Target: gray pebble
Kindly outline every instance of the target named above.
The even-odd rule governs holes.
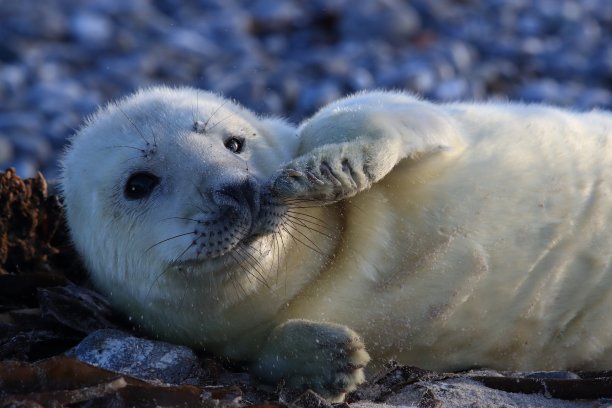
[[[78,41],[88,44],[90,46],[93,44],[101,44],[106,43],[111,39],[112,33],[112,26],[104,14],[91,12],[84,10],[79,10],[72,18],[70,22],[71,33],[76,37]]]
[[[18,65],[14,64],[8,64],[0,67],[0,93],[6,98],[13,98],[17,97],[21,90],[26,84],[26,73],[24,69]]]
[[[119,330],[103,329],[92,333],[66,354],[86,363],[102,368],[146,380],[158,380],[165,383],[174,384],[184,383],[188,380],[197,377],[199,373],[199,364],[197,356],[187,347],[135,337]]]
[[[461,78],[454,78],[442,82],[438,84],[433,92],[433,96],[438,100],[443,101],[454,101],[463,99],[467,97],[468,86],[466,81]]]
[[[202,36],[194,30],[189,30],[178,28],[169,31],[166,38],[168,45],[174,50],[180,52],[181,51],[194,54],[201,58],[205,58],[212,59],[222,52],[214,43]]]

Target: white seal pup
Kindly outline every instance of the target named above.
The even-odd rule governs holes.
[[[248,361],[262,378],[301,388],[310,387],[336,401],[363,380],[363,368],[370,359],[363,345],[378,363],[392,357],[404,363],[435,369],[458,369],[482,366],[504,369],[612,368],[612,233],[612,114],[604,112],[576,113],[544,106],[503,103],[434,105],[403,93],[375,92],[358,94],[327,105],[297,129],[277,119],[260,118],[243,108],[210,93],[188,89],[155,88],[141,92],[100,110],[75,136],[63,162],[63,192],[71,234],[96,283],[116,307],[162,338],[199,347],[226,357]]]

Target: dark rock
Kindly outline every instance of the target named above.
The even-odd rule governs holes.
[[[114,314],[108,302],[98,293],[80,286],[71,284],[66,286],[49,288],[42,288],[38,290],[38,302],[42,311],[43,316],[48,319],[53,319],[74,331],[86,334],[98,329],[107,328],[117,328],[113,322]]]

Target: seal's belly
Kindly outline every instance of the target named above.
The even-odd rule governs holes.
[[[346,218],[343,246],[333,263],[305,297],[308,301],[294,308],[296,316],[343,323],[361,333],[373,357],[398,358],[403,362],[431,368],[465,367],[483,365],[507,368],[545,368],[589,366],[582,358],[586,346],[599,356],[612,341],[612,321],[607,325],[605,315],[612,307],[611,238],[605,226],[612,224],[610,173],[577,173],[572,165],[561,169],[537,156],[521,155],[519,164],[510,163],[519,156],[510,151],[502,157],[470,151],[444,159],[421,160],[418,164],[406,161],[370,190],[343,204],[342,212]],[[597,338],[599,342],[585,345],[589,338]],[[574,355],[578,339],[583,343]],[[548,175],[548,182],[542,183],[542,175]]]

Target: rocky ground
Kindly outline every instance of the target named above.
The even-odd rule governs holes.
[[[22,180],[10,170],[0,174],[0,407],[179,407],[253,407],[268,408],[285,406],[329,408],[330,404],[311,391],[301,392],[259,383],[239,364],[199,354],[186,347],[151,340],[112,310],[106,301],[91,288],[83,267],[68,240],[62,209],[56,196],[48,196],[46,180],[40,175],[33,179]],[[405,407],[599,407],[612,405],[612,372],[544,372],[514,373],[483,370],[458,373],[440,373],[390,363],[383,371],[369,378],[368,382],[349,395],[342,407],[368,408]]]
[[[0,170],[13,165],[21,177],[33,177],[38,169],[50,180],[58,175],[57,158],[68,137],[98,105],[142,87],[154,84],[191,85],[220,92],[261,113],[281,115],[298,122],[324,103],[350,92],[381,87],[406,89],[436,100],[508,98],[532,102],[542,101],[581,109],[612,108],[612,3],[608,0],[380,0],[364,1],[342,0],[210,0],[192,1],[170,0],[45,0],[0,1]]]

